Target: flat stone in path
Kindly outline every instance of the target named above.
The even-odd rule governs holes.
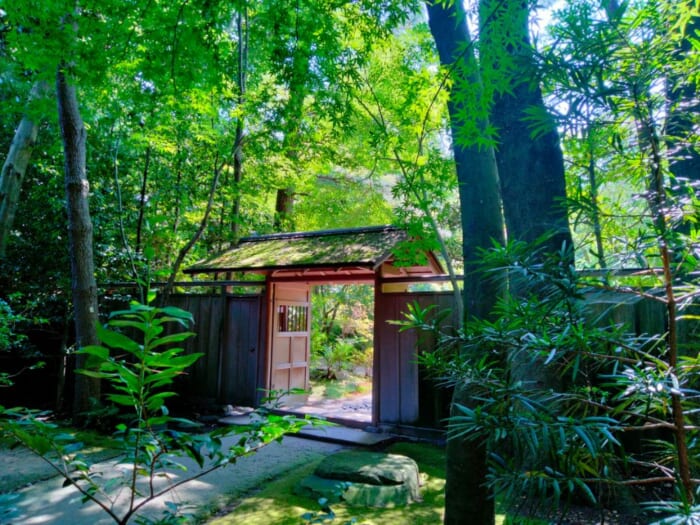
[[[371,447],[393,441],[394,437],[389,434],[378,432],[370,432],[355,428],[351,428],[339,425],[331,426],[320,426],[316,427],[309,425],[301,430],[297,435],[303,437],[334,443]]]
[[[406,505],[414,501],[420,501],[420,479],[417,464],[411,459],[402,455],[356,450],[338,452],[326,457],[316,469],[313,475],[302,480],[297,491],[313,498],[325,497],[331,502],[336,502],[342,499],[350,505],[359,506],[384,507],[398,505]]]

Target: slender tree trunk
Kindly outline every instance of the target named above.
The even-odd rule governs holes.
[[[5,257],[7,244],[13,224],[22,184],[32,153],[38,132],[38,121],[29,114],[25,114],[17,128],[7,157],[0,173],[0,259]],[[30,103],[43,95],[47,90],[46,82],[38,82],[32,88],[29,98]]]
[[[167,304],[182,263],[189,252],[201,237],[205,230],[209,221],[213,204],[223,167],[223,164],[219,164],[218,155],[214,161],[214,172],[210,189],[206,208],[197,230],[185,246],[181,248],[175,261],[173,264],[169,278],[162,292],[160,300],[163,305]]]
[[[149,144],[146,150],[144,167],[142,175],[142,180],[139,203],[139,211],[136,232],[136,252],[141,253],[143,248],[142,243],[142,232],[145,213],[148,175],[150,165],[151,153],[151,148]]]
[[[673,267],[673,253],[668,241],[673,237],[668,215],[669,205],[666,193],[661,140],[656,128],[650,109],[643,104],[636,102],[639,134],[645,141],[641,143],[643,153],[647,156],[646,162],[649,168],[648,203],[656,235],[658,247],[662,262],[664,295],[668,328],[666,336],[668,354],[669,373],[677,378],[679,355],[678,328],[678,307],[675,289],[675,277]],[[670,395],[675,441],[675,457],[680,487],[687,502],[692,505],[695,499],[694,493],[695,485],[692,479],[691,460],[685,419],[688,414],[682,394],[675,392]]]
[[[496,91],[490,120],[498,132],[496,153],[508,239],[530,242],[550,233],[554,234],[546,245],[548,251],[557,252],[564,243],[571,248],[572,242],[564,200],[566,196],[565,172],[562,151],[554,122],[551,118],[547,131],[534,136],[528,120],[528,111],[537,110],[538,115],[547,115],[532,59],[528,22],[528,2],[524,0],[480,0],[480,51],[484,62],[499,69],[505,76],[502,80],[508,90]]]
[[[58,374],[56,389],[55,411],[59,413],[63,413],[65,408],[65,387],[70,351],[69,347],[71,314],[69,305],[66,305],[66,309],[62,324],[63,330],[61,337],[60,350],[59,357],[60,355]]]
[[[233,161],[234,175],[234,187],[235,193],[232,214],[232,223],[231,228],[232,240],[235,244],[240,236],[241,184],[243,177],[243,141],[245,133],[245,120],[241,111],[236,123]],[[243,0],[237,19],[237,29],[239,46],[238,53],[238,89],[237,104],[241,110],[245,102],[247,86],[248,48],[248,20],[247,1]]]
[[[591,211],[591,217],[596,245],[596,258],[601,269],[607,269],[607,264],[603,239],[599,202],[598,183],[597,179],[593,139],[589,134],[588,138],[589,146],[589,160],[587,170],[588,178],[590,189]]]
[[[119,231],[122,242],[123,248],[127,254],[133,279],[137,282],[138,288],[138,294],[139,300],[143,303],[145,300],[145,293],[143,285],[140,278],[139,272],[136,266],[132,249],[128,241],[124,225],[124,209],[121,188],[121,184],[119,178],[119,164],[118,160],[119,144],[119,140],[115,141],[113,160],[114,183],[118,209],[118,217]]]
[[[232,242],[236,244],[240,236],[241,189],[241,184],[243,177],[243,152],[242,147],[244,134],[242,117],[240,117],[236,126],[236,130],[233,163],[233,181],[235,193],[232,212],[231,231]]]
[[[176,171],[175,194],[176,194],[175,203],[172,232],[175,237],[178,232],[182,214],[181,207],[181,196],[183,192],[182,187],[182,180],[183,176],[182,169],[183,160],[180,152],[178,150],[178,160],[176,166]]]
[[[493,240],[501,243],[505,240],[499,193],[498,173],[492,148],[467,145],[462,143],[463,110],[459,102],[459,88],[468,85],[481,85],[473,48],[466,24],[463,4],[459,2],[446,4],[428,2],[429,25],[443,66],[451,70],[454,82],[448,105],[459,189],[463,235],[463,252],[465,267],[464,296],[466,315],[478,318],[488,316],[500,292],[499,283],[480,274],[477,259],[479,249],[491,247]],[[454,525],[491,525],[495,519],[493,496],[486,486],[487,460],[488,451],[484,445],[461,438],[448,439],[447,447],[445,524]],[[475,402],[470,398],[470,384],[462,384],[455,387],[452,405],[474,406]],[[477,125],[484,130],[488,123],[482,119]]]
[[[68,220],[71,268],[71,284],[76,333],[76,343],[78,348],[99,343],[96,328],[98,317],[97,288],[95,279],[93,249],[93,228],[88,207],[89,185],[86,175],[86,131],[80,114],[75,87],[68,84],[64,71],[58,68],[56,85],[58,106],[58,115],[64,150],[66,205]],[[82,422],[84,412],[91,408],[93,401],[99,401],[100,391],[100,384],[98,380],[76,373],[75,382],[75,393],[73,405],[73,418],[76,423]],[[76,357],[76,368],[85,368],[86,355]]]

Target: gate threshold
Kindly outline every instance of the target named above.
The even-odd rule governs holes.
[[[387,445],[395,440],[395,436],[386,433],[376,432],[370,432],[362,429],[343,426],[342,425],[324,426],[315,426],[309,425],[298,432],[294,436],[327,442],[348,445],[371,447]]]
[[[334,422],[328,425],[319,426],[310,424],[304,427],[298,433],[288,434],[291,436],[333,443],[355,446],[373,447],[383,445],[388,445],[396,439],[394,435],[374,430],[369,431],[356,427],[357,422],[352,421],[350,426],[348,426]],[[222,425],[245,425],[250,423],[251,419],[251,412],[243,412],[230,415],[218,419],[218,423]]]

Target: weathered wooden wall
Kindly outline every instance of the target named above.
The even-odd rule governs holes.
[[[662,303],[642,298],[636,295],[611,292],[595,292],[586,296],[586,308],[591,319],[598,324],[617,324],[624,325],[633,333],[640,334],[665,333],[666,327],[664,306]]]
[[[256,406],[262,394],[259,389],[264,386],[265,343],[265,335],[262,329],[264,298],[261,294],[248,296],[228,297],[228,308],[224,339],[225,343],[221,364],[219,399],[220,403],[242,406]]]
[[[415,302],[423,308],[436,304],[435,313],[447,309],[453,310],[454,297],[451,293],[429,292],[411,293],[399,293],[377,294],[375,308],[375,354],[373,391],[375,418],[380,425],[396,425],[438,428],[448,413],[451,391],[437,387],[415,360],[419,334],[412,330],[400,331],[398,326],[389,321],[403,319],[403,312],[407,312],[407,304]],[[421,339],[420,344],[425,348],[434,346],[433,342]],[[445,325],[458,326],[454,318]]]
[[[260,320],[263,301],[261,295],[216,295],[172,295],[170,303],[193,314],[195,321],[194,331],[198,334],[186,343],[185,348],[188,353],[199,352],[204,355],[191,367],[187,375],[179,380],[178,389],[183,400],[189,404],[208,406],[227,404],[249,406],[255,405],[259,382],[258,372],[264,352],[264,344],[261,339]]]

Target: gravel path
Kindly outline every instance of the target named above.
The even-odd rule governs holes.
[[[153,517],[161,515],[167,500],[198,508],[217,508],[225,505],[245,493],[260,487],[269,480],[277,477],[300,465],[309,463],[346,447],[341,445],[293,437],[285,437],[281,443],[272,443],[253,455],[239,459],[237,463],[215,471],[199,479],[186,484],[145,507],[143,513]],[[63,479],[53,478],[20,490],[21,499],[17,506],[19,511],[11,520],[3,523],[21,525],[43,524],[98,525],[114,524],[113,520],[93,503],[81,504],[79,493],[72,487],[62,487]],[[100,464],[105,472],[116,469],[114,461]],[[192,462],[188,464],[188,472],[196,472],[198,467]],[[175,478],[183,473],[174,473]]]

